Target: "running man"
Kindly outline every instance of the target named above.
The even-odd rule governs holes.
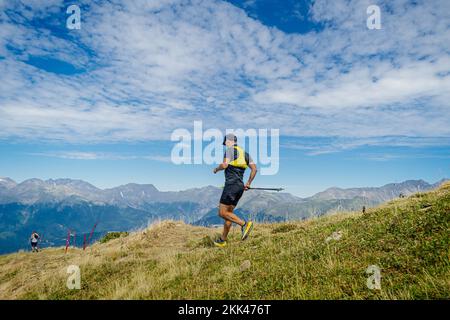
[[[36,252],[40,251],[38,249],[39,234],[35,231],[33,231],[31,235],[30,239],[32,250],[32,252]]]
[[[240,239],[245,240],[253,228],[253,222],[240,219],[233,211],[241,197],[244,191],[249,189],[253,180],[256,175],[258,169],[247,152],[237,145],[237,137],[233,134],[227,134],[224,138],[223,144],[226,148],[223,163],[213,170],[214,174],[225,169],[225,184],[219,206],[219,216],[225,220],[222,236],[213,243],[219,247],[225,247],[227,243],[227,237],[233,223],[238,224],[241,228],[242,235]],[[245,171],[248,166],[251,170],[250,176],[245,186],[243,180]]]

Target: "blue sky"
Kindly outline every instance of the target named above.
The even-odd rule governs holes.
[[[177,128],[192,128],[194,121],[202,120],[205,128],[230,129],[280,129],[280,170],[275,176],[258,176],[254,186],[279,186],[296,195],[307,196],[329,187],[377,186],[407,179],[422,179],[433,182],[450,175],[450,3],[446,1],[375,1],[381,8],[382,30],[370,30],[366,28],[367,8],[373,2],[362,0],[311,1],[236,0],[224,1],[178,0],[77,2],[81,9],[81,30],[66,29],[66,9],[72,2],[54,0],[50,1],[0,1],[0,176],[10,177],[20,182],[28,178],[80,178],[100,187],[109,187],[130,182],[152,183],[162,190],[177,190],[208,185],[223,185],[222,175],[211,175],[212,165],[175,165],[170,162],[171,134]]]

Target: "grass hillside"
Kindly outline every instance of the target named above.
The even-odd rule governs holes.
[[[240,242],[238,228],[233,228],[228,247],[224,249],[212,248],[210,238],[218,234],[220,230],[191,226],[175,221],[166,221],[143,230],[96,244],[84,251],[70,248],[67,254],[60,248],[46,249],[39,253],[19,253],[0,256],[0,299],[7,299],[450,299],[449,241],[450,183],[446,183],[437,190],[416,194],[408,198],[395,200],[366,212],[341,214],[293,223],[257,225],[248,241]],[[81,272],[81,290],[69,290],[66,286],[68,265],[79,265]],[[381,290],[368,289],[366,270],[371,264],[381,268]],[[337,235],[336,239],[327,240],[332,234]]]

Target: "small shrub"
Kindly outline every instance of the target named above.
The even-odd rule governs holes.
[[[117,238],[124,237],[128,236],[130,234],[127,232],[108,232],[100,241],[100,243],[105,243],[109,241]]]

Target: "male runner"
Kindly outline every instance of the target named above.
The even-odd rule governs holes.
[[[213,243],[219,247],[225,247],[227,243],[227,237],[233,223],[240,225],[242,234],[241,239],[244,240],[247,238],[253,227],[253,222],[240,219],[233,211],[241,197],[244,191],[249,189],[253,180],[256,175],[258,169],[247,152],[237,145],[237,137],[233,134],[229,134],[224,137],[223,145],[227,146],[223,161],[218,167],[214,169],[214,173],[225,169],[225,184],[219,206],[219,216],[225,220],[222,236]],[[245,171],[248,166],[251,170],[250,176],[245,186],[243,180]]]

